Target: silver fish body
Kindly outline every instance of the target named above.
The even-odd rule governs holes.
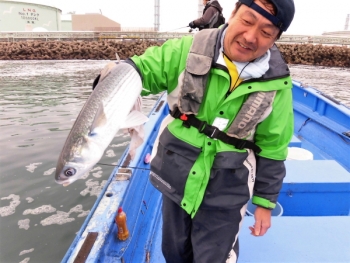
[[[130,65],[126,63],[122,63],[110,70],[100,81],[91,94],[80,112],[67,138],[58,160],[56,168],[55,178],[56,182],[65,186],[73,182],[89,172],[94,165],[100,160],[105,150],[116,134],[120,129],[134,127],[142,124],[149,119],[140,112],[131,111],[142,90],[142,82],[140,77],[134,68]]]

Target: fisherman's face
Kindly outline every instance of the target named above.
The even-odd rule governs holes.
[[[224,50],[226,55],[232,60],[239,62],[247,62],[252,61],[266,53],[267,50],[272,47],[277,38],[279,31],[280,30],[264,17],[252,9],[245,5],[241,5],[234,15],[232,15],[228,22],[228,26],[224,40]],[[256,3],[270,13],[272,13],[258,0],[254,2]]]

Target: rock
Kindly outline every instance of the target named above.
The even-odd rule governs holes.
[[[47,41],[32,40],[28,41],[8,42],[0,42],[0,60],[17,60],[72,59],[116,60],[116,52],[122,60],[135,55],[141,55],[149,46],[160,46],[163,42],[158,41],[140,40],[119,41],[119,42],[106,40],[100,41]],[[350,49],[346,46],[334,46],[307,44],[277,44],[284,58],[288,64],[298,64],[324,66],[337,67],[350,67]]]

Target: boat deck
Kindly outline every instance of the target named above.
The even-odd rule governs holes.
[[[283,263],[287,262],[294,263],[308,263],[312,262],[316,263],[327,262],[331,263],[350,262],[350,221],[348,216],[315,216],[311,217],[303,216],[294,217],[290,216],[272,217],[272,227],[265,236],[257,238],[252,236],[247,233],[248,226],[253,225],[254,222],[253,217],[247,217],[243,224],[243,230],[240,239],[240,254],[239,263],[247,262],[262,263]]]
[[[257,238],[250,235],[248,227],[254,224],[254,217],[247,216],[244,220],[240,237],[240,254],[238,263],[244,263],[248,262],[255,263],[322,263],[343,263],[350,262],[350,251],[349,247],[350,243],[350,222],[349,217],[330,216],[304,217],[296,217],[284,216],[272,218],[272,227],[265,236]],[[153,241],[154,249],[150,251],[151,259],[149,262],[160,263],[166,263],[159,249],[161,238],[161,231],[158,231]],[[134,261],[138,263],[144,261]]]

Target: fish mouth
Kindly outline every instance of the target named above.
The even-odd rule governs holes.
[[[72,183],[71,180],[68,179],[68,180],[61,181],[55,180],[56,183],[59,184],[63,185],[65,187],[71,184]]]

